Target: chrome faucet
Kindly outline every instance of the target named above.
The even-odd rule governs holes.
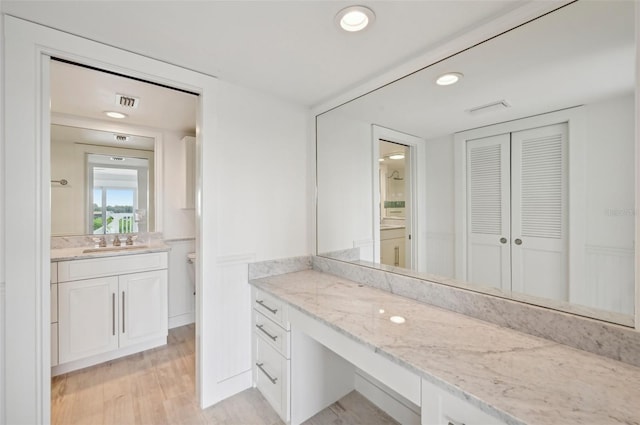
[[[116,235],[113,241],[113,246],[118,247],[121,245],[121,242],[118,236],[119,235]]]

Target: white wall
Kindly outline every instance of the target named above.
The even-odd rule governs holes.
[[[318,223],[317,240],[318,252],[323,253],[352,248],[364,244],[363,250],[370,248],[369,259],[373,258],[373,228],[372,135],[371,123],[351,119],[334,110],[318,117],[317,132],[318,143],[317,150],[317,178],[318,204],[317,219]],[[366,253],[362,252],[362,259],[367,259]]]
[[[216,229],[216,257],[198,258],[205,266],[215,264],[215,275],[203,276],[202,285],[204,298],[209,290],[216,294],[207,310],[200,312],[202,321],[213,327],[213,335],[207,340],[215,349],[215,368],[204,372],[203,379],[215,381],[215,393],[206,400],[207,404],[216,402],[252,386],[250,288],[248,284],[248,262],[308,254],[307,201],[307,118],[308,110],[238,86],[220,81],[216,97],[217,122],[214,151],[202,165],[203,178],[214,181],[218,188],[203,187],[202,199],[215,204],[217,221],[211,222],[212,216],[202,216],[202,226],[214,225]],[[212,311],[217,313],[214,318],[208,318]],[[215,199],[209,199],[214,193],[219,193]]]
[[[455,272],[455,265],[454,260],[455,256],[454,245],[455,241],[454,184],[454,144],[453,135],[449,135],[426,141],[426,203],[424,212],[427,216],[426,223],[427,227],[426,234],[427,247],[426,258],[426,272],[446,277],[453,277]]]
[[[635,220],[637,213],[635,206],[635,119],[636,115],[634,94],[624,96],[585,106],[588,140],[586,152],[586,184],[587,188],[585,242],[585,283],[572,287],[571,301],[587,306],[630,315],[634,315],[634,295],[635,287],[634,258]]]
[[[218,141],[215,152],[219,159],[215,171],[219,187],[218,211],[219,227],[218,252],[223,255],[231,255],[253,253],[258,261],[307,254],[307,222],[306,213],[307,203],[306,190],[307,168],[307,109],[237,86],[221,82],[219,90]],[[213,165],[203,164],[205,168]]]

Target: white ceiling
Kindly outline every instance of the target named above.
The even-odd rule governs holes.
[[[636,47],[635,42],[634,3],[630,1],[579,1],[530,23],[346,104],[326,114],[327,119],[336,114],[345,114],[349,117],[429,139],[469,129],[626,95],[633,96],[635,84]],[[503,110],[471,115],[467,110],[504,99],[512,106]],[[435,84],[437,76],[450,71],[462,72],[465,76],[456,85],[442,87]]]
[[[330,0],[318,1],[212,1],[85,1],[1,1],[0,6],[3,12],[137,53],[212,75],[233,83],[252,88],[307,106],[314,106],[383,73],[408,60],[482,23],[495,18],[523,4],[525,0],[470,0],[356,1],[374,10],[377,18],[371,27],[360,33],[345,33],[334,25],[334,15],[352,2]]]
[[[55,113],[111,122],[120,125],[139,126],[176,131],[195,135],[197,96],[147,83],[58,61],[51,61],[51,111]],[[135,108],[126,108],[116,102],[116,94],[131,96],[139,99],[139,105]],[[126,119],[117,119],[106,117],[104,111],[114,111],[128,114]]]

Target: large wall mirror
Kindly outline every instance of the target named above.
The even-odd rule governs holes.
[[[88,128],[52,124],[51,129],[51,227],[53,236],[62,236],[92,234],[116,234],[155,231],[154,144],[154,138]]]
[[[578,1],[317,116],[317,254],[412,275],[624,325],[634,325],[635,273],[635,100],[636,74],[635,5],[633,1],[604,2]],[[444,85],[437,84],[438,77],[445,76]]]

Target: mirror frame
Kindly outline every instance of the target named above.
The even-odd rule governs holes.
[[[163,232],[163,213],[162,207],[164,204],[164,192],[163,133],[160,131],[155,131],[151,129],[132,125],[114,123],[52,112],[51,115],[51,125],[57,125],[89,129],[93,130],[109,132],[130,134],[154,139],[154,174],[153,178],[154,184],[154,229],[143,233]],[[82,236],[87,234],[75,235],[76,236]]]
[[[424,53],[364,83],[312,108],[309,118],[313,120],[313,141],[315,149],[310,157],[310,164],[313,168],[315,179],[313,183],[315,207],[313,221],[314,232],[311,237],[315,255],[321,255],[318,248],[318,205],[317,128],[319,116],[386,86],[492,39],[571,4],[579,0],[561,0],[554,2],[534,2],[526,4],[500,18],[484,24],[466,33]],[[636,204],[635,225],[635,241],[640,240],[640,158],[640,121],[636,115],[640,109],[640,30],[640,4],[635,4],[636,45],[636,62],[635,105],[636,109],[635,140],[636,151],[635,156],[636,175],[635,180]],[[640,249],[635,249],[635,296],[633,322],[632,326],[616,324],[596,318],[586,318],[640,332]],[[550,307],[540,306],[572,315],[577,314]],[[519,303],[529,303],[517,298],[506,298]],[[484,294],[504,298],[493,293],[479,291]],[[408,271],[406,275],[414,277],[415,273]],[[434,282],[438,284],[446,285],[441,282]],[[462,288],[471,291],[475,290],[468,288]]]

